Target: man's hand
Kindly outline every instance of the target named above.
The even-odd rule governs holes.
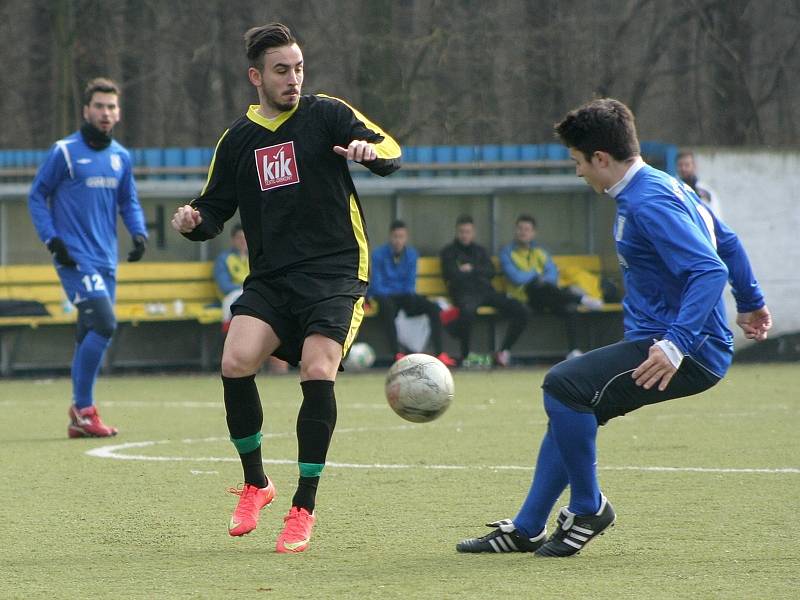
[[[658,383],[658,391],[664,391],[677,370],[664,352],[656,344],[649,347],[649,357],[635,369],[632,376],[635,381],[636,385],[648,390]]]
[[[772,318],[768,307],[766,306],[751,312],[737,314],[736,323],[743,331],[747,339],[752,339],[756,341],[762,341],[768,338],[768,331],[772,326]]]
[[[46,244],[48,249],[53,255],[57,263],[63,266],[72,267],[78,266],[77,264],[71,256],[64,242],[58,237],[53,237]]]
[[[133,239],[133,249],[129,253],[127,258],[128,262],[136,262],[140,260],[145,252],[146,248],[146,238],[141,235],[136,235]]]
[[[459,265],[458,267],[461,272],[468,273],[473,271],[473,265],[470,263],[464,263]]]
[[[339,146],[334,146],[333,151],[339,155],[359,163],[370,162],[377,158],[377,153],[375,145],[364,140],[352,140],[347,148]]]
[[[203,221],[199,211],[189,205],[185,205],[178,208],[171,221],[171,224],[174,229],[180,233],[190,233]]]

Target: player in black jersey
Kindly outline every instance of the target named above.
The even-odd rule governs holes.
[[[259,102],[222,134],[209,169],[208,180],[199,197],[176,211],[171,225],[190,240],[201,241],[217,236],[238,207],[249,250],[250,276],[245,280],[243,294],[232,306],[233,317],[223,350],[222,377],[228,429],[242,462],[245,481],[228,530],[233,537],[248,533],[256,527],[260,510],[275,497],[274,483],[265,476],[261,455],[262,409],[254,378],[265,359],[272,354],[299,366],[303,400],[297,420],[299,484],[275,548],[277,552],[303,552],[307,547],[314,522],[315,495],[336,420],[334,384],[338,369],[361,324],[369,267],[366,228],[347,160],[359,162],[378,175],[387,175],[400,168],[400,147],[391,137],[344,101],[323,95],[301,95],[304,71],[303,55],[289,28],[276,23],[250,29],[245,35],[250,81],[258,90]]]

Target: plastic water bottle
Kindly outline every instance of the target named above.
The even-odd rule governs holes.
[[[65,297],[61,304],[62,312],[62,313],[66,315],[71,313],[75,310],[73,305],[68,298]]]
[[[180,299],[176,299],[173,304],[173,311],[176,316],[182,316],[184,312],[185,308],[184,302]]]

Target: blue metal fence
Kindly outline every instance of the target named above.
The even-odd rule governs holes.
[[[507,165],[518,172],[533,168],[547,168],[547,163],[551,161],[556,168],[570,168],[563,162],[569,159],[567,149],[560,144],[547,142],[546,144],[486,145],[435,145],[407,146],[403,148],[403,162],[417,167],[413,175],[422,177],[463,173],[476,174],[471,168],[480,169],[490,163],[507,173],[498,163],[521,163],[517,165]],[[202,172],[210,162],[214,149],[210,147],[169,147],[165,148],[131,148],[132,160],[136,166],[144,169],[149,178],[166,179],[199,178],[205,176]],[[47,150],[9,149],[0,151],[0,169],[29,169],[37,167],[44,160]],[[677,146],[660,142],[642,142],[641,147],[645,160],[674,175],[677,151]],[[446,165],[454,168],[425,170],[426,165]],[[369,176],[365,170],[356,170],[359,176]]]

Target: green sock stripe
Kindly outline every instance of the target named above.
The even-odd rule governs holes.
[[[301,477],[320,477],[325,465],[324,464],[308,463],[299,462],[299,472]]]
[[[239,454],[243,454],[251,452],[261,446],[262,432],[258,432],[245,438],[235,439],[232,436],[230,439]]]

